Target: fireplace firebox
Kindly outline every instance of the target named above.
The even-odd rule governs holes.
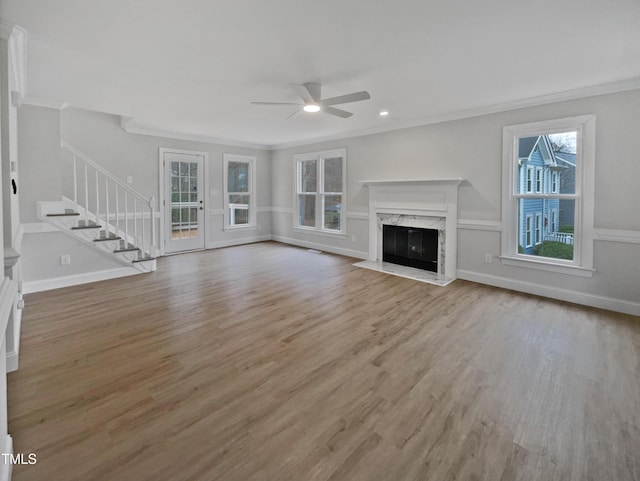
[[[403,226],[383,224],[382,247],[383,261],[410,267],[418,268],[434,272],[438,272],[438,229],[433,229]]]

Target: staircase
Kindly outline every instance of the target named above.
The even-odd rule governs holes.
[[[65,194],[61,201],[38,201],[38,218],[42,221],[54,226],[62,232],[79,240],[125,265],[142,272],[156,271],[156,262],[155,257],[157,252],[156,235],[155,202],[154,197],[146,198],[71,145],[62,140],[62,146],[65,157],[63,177],[66,181],[63,189]]]

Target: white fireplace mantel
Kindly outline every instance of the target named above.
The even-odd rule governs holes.
[[[466,179],[461,178],[443,178],[439,179],[406,179],[384,180],[363,180],[358,182],[368,186],[401,185],[421,184],[430,185],[445,185],[449,184],[457,186]]]
[[[359,182],[369,188],[369,251],[368,260],[377,262],[381,262],[381,228],[378,224],[385,214],[395,214],[403,216],[419,216],[423,218],[435,218],[444,220],[445,248],[444,272],[438,273],[452,279],[456,277],[457,263],[457,233],[458,187],[465,180],[461,178],[436,178],[432,179],[402,179],[380,180],[364,180]]]

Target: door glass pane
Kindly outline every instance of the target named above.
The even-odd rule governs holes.
[[[249,209],[250,195],[229,195],[229,225],[244,225],[249,224]]]
[[[186,193],[190,191],[190,185],[189,177],[181,177],[180,180],[180,188],[181,192]]]
[[[343,159],[339,157],[337,158],[328,158],[324,160],[324,192],[342,192],[342,163]]]
[[[300,161],[300,168],[301,192],[316,192],[317,186],[317,179],[316,160],[311,160],[307,161]]]
[[[306,195],[302,194],[304,195],[299,195],[299,219],[298,221],[301,226],[315,227],[315,195]]]
[[[249,163],[245,162],[228,162],[228,192],[248,192],[249,188]]]
[[[171,236],[172,240],[186,239],[194,237],[198,237],[198,210],[199,206],[198,199],[198,163],[186,161],[180,162],[176,161],[171,161],[171,170]]]
[[[540,198],[538,199],[518,199],[518,253],[557,259],[573,260],[574,240],[575,199],[550,199]]]
[[[341,214],[342,210],[341,203],[341,195],[326,195],[324,198],[324,228],[332,230],[341,230]]]

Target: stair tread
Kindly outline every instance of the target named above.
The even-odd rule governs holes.
[[[151,261],[157,259],[154,257],[143,257],[145,258],[134,259],[132,262],[134,263],[146,261]]]
[[[83,225],[71,227],[72,230],[93,229],[98,228],[102,228],[103,226],[96,224],[93,225]]]
[[[116,253],[127,252],[133,251],[137,251],[141,249],[138,248],[136,247],[129,247],[127,248],[123,248],[117,249],[112,252]]]
[[[112,235],[114,236],[102,236],[92,240],[95,242],[107,241],[116,240],[120,240],[121,238],[122,237],[118,236]]]
[[[77,212],[67,212],[63,213],[53,213],[45,215],[48,217],[54,217],[73,216],[77,216],[81,215]]]

